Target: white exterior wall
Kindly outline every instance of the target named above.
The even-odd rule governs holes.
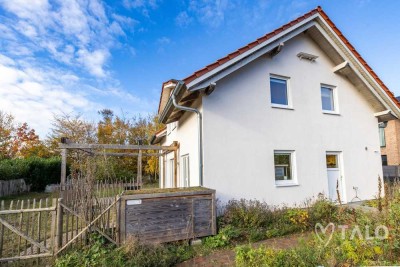
[[[351,201],[355,194],[353,186],[359,187],[358,196],[362,199],[371,199],[377,192],[378,175],[382,176],[377,120],[373,115],[374,111],[354,86],[343,77],[332,72],[333,64],[317,45],[303,34],[286,43],[281,53],[273,58],[261,57],[218,82],[215,91],[209,96],[203,97],[204,161],[204,186],[217,190],[217,197],[223,201],[235,198],[258,199],[273,204],[288,204],[299,203],[321,192],[327,194],[328,188],[326,160],[325,156],[327,151],[341,151],[344,188],[344,200]],[[275,187],[274,164],[274,150],[294,150],[296,154],[296,163],[298,186],[284,187]],[[289,77],[292,96],[293,110],[271,108],[269,77],[270,73]],[[338,100],[340,115],[331,115],[322,113],[320,88],[321,83],[337,86]],[[320,56],[315,62],[301,60],[296,56],[300,51]],[[189,136],[196,128],[194,123],[188,131]],[[182,147],[186,146],[184,140],[177,137]],[[194,147],[198,144],[194,138],[191,142]]]
[[[182,171],[181,161],[181,157],[185,155],[189,154],[190,186],[199,186],[198,149],[198,127],[197,116],[192,113],[186,112],[183,116],[178,123],[176,128],[168,134],[168,131],[165,141],[160,145],[171,145],[175,141],[179,141],[178,160],[178,187],[183,187],[184,183],[182,175],[180,175]],[[170,171],[170,160],[174,158],[174,153],[172,152],[166,155],[166,174],[165,187],[173,187],[173,177],[170,177],[169,173]],[[160,175],[160,187],[164,186],[163,185],[163,179],[165,178]],[[199,110],[202,111],[202,107],[200,103],[195,104]],[[162,160],[160,160],[161,169],[160,173],[163,174],[162,165]]]

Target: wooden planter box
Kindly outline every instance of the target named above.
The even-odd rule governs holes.
[[[130,236],[137,238],[142,242],[160,243],[197,238],[216,234],[216,219],[215,196],[215,190],[196,187],[198,188],[178,189],[166,189],[146,190],[132,191],[122,196],[121,203],[120,229],[122,242]]]

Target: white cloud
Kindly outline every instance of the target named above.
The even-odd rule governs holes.
[[[95,109],[98,104],[90,101],[78,92],[74,92],[70,89],[80,80],[72,74],[63,74],[59,71],[44,67],[32,66],[26,67],[20,66],[12,59],[0,54],[0,73],[3,73],[0,77],[0,105],[1,109],[12,113],[20,122],[28,122],[33,128],[37,129],[42,136],[46,134],[50,126],[54,114],[58,114],[62,112],[70,112],[78,110],[88,110]]]
[[[189,10],[195,13],[198,19],[201,23],[206,24],[212,27],[217,27],[221,25],[224,21],[225,17],[225,12],[229,6],[229,2],[226,0],[192,0],[189,6]]]
[[[92,52],[90,52],[84,49],[82,49],[77,52],[78,56],[78,61],[80,61],[87,68],[90,73],[98,77],[104,77],[106,76],[106,72],[104,71],[103,66],[109,56],[109,52],[106,50],[96,50]]]
[[[48,134],[54,114],[78,112],[92,119],[101,108],[112,108],[119,107],[122,102],[132,111],[149,110],[150,103],[120,88],[120,83],[112,77],[112,73],[108,68],[108,62],[112,55],[111,50],[123,46],[119,41],[119,36],[125,36],[125,30],[132,31],[139,22],[128,17],[113,13],[100,0],[55,0],[49,2],[45,0],[0,0],[0,9],[7,11],[2,13],[0,27],[1,44],[0,49],[0,109],[12,113],[18,121],[27,122],[43,137]]]
[[[165,45],[170,44],[171,40],[167,37],[163,36],[165,37],[162,37],[157,39],[157,43],[160,45]]]
[[[127,27],[132,28],[135,24],[133,19],[115,14],[107,14],[104,4],[98,0],[57,0],[50,2],[43,0],[0,0],[0,6],[9,13],[13,15],[7,18],[6,24],[0,24],[0,33],[8,40],[6,43],[8,48],[5,52],[17,55],[25,55],[46,51],[51,55],[52,59],[65,64],[69,64],[80,68],[87,73],[96,77],[105,78],[108,72],[104,71],[110,54],[110,50],[119,45],[118,37],[125,35],[124,29]],[[15,52],[11,47],[18,42]],[[19,41],[22,36],[25,38],[23,42]],[[145,5],[155,5],[150,2]]]
[[[124,6],[129,9],[132,8],[146,8],[150,7],[150,8],[154,9],[158,7],[158,0],[124,0],[123,3]]]
[[[188,14],[186,11],[183,11],[179,13],[175,19],[175,24],[179,26],[184,28],[191,24],[191,23],[193,20]]]

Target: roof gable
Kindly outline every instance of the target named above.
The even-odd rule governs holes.
[[[400,114],[400,103],[367,63],[344,36],[322,9],[321,7],[317,7],[309,12],[275,30],[240,48],[236,51],[195,72],[191,75],[183,79],[189,91],[195,90],[213,77],[215,81],[222,77],[222,72],[231,69],[228,74],[235,70],[233,66],[237,65],[237,69],[253,60],[269,51],[265,47],[271,50],[270,44],[277,41],[283,40],[285,35],[287,40],[298,34],[297,30],[306,30],[312,26],[321,31],[325,30],[315,21],[320,21],[322,25],[327,25],[327,30],[331,31],[349,52],[355,59],[353,63],[360,65],[377,85],[374,89],[373,86],[367,87],[371,90],[377,90],[379,92],[373,92],[378,101],[385,102],[384,106],[393,108],[398,115]],[[167,97],[163,85],[163,89],[160,98],[159,113],[160,115],[166,104],[165,100],[169,95]],[[379,89],[383,91],[380,95]],[[291,36],[286,36],[294,32]],[[164,103],[160,103],[163,98]],[[336,51],[339,48],[335,47]]]

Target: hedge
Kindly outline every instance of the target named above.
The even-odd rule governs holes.
[[[0,160],[0,180],[7,180],[18,179],[23,178],[27,184],[31,184],[31,191],[43,191],[48,184],[59,183],[60,179],[61,171],[61,159],[57,157],[44,159],[45,158],[40,158],[32,157],[34,158],[20,159],[8,159]]]

